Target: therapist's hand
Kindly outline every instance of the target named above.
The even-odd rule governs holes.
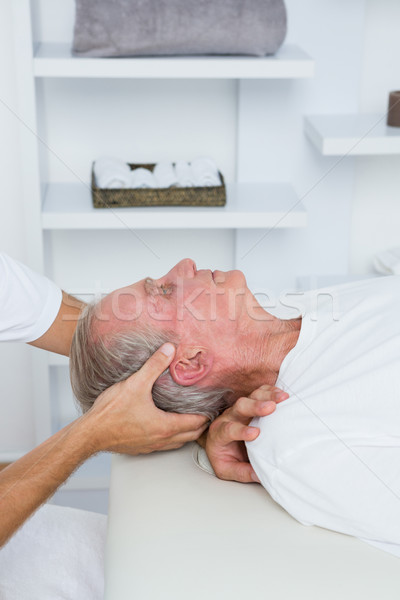
[[[82,418],[91,422],[90,426],[96,451],[104,450],[135,455],[161,450],[175,449],[187,442],[197,439],[207,427],[208,421],[206,417],[200,415],[168,413],[157,408],[154,404],[151,393],[154,382],[170,364],[175,354],[175,347],[169,343],[164,345],[153,354],[140,370],[126,380],[113,386],[106,390],[98,397],[93,406]]]
[[[267,385],[263,385],[247,397],[240,397],[233,406],[226,410],[210,425],[206,440],[206,452],[216,474],[220,479],[237,481],[242,483],[259,482],[257,476],[249,462],[244,442],[256,439],[260,432],[259,428],[247,426],[253,418],[267,416],[275,411],[276,404],[288,398],[288,394],[277,388]]]

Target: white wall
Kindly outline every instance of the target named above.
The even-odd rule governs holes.
[[[400,245],[399,227],[400,219],[400,171],[397,158],[373,158],[349,159],[349,170],[355,165],[355,187],[353,197],[350,261],[352,272],[367,272],[374,252],[392,245]],[[15,85],[12,28],[11,1],[2,1],[0,5],[0,170],[2,185],[0,231],[0,248],[18,259],[26,260],[22,222],[23,217],[18,173],[19,153],[16,116],[2,103],[6,103],[12,108],[15,104]],[[400,6],[397,0],[366,0],[364,45],[361,49],[363,66],[357,96],[349,100],[366,112],[381,112],[385,110],[389,90],[400,88],[398,61],[400,54],[400,38],[398,34],[400,19]],[[31,378],[29,357],[30,347],[2,345],[0,349],[1,385],[0,456],[3,451],[24,451],[33,444],[32,413],[30,401]],[[212,82],[207,90],[213,99],[213,119],[227,107],[221,122],[222,134],[216,147],[217,158],[229,176],[233,177],[235,170],[235,159],[232,148],[237,134],[231,126],[235,121],[235,84],[231,82]],[[321,10],[312,11],[313,1],[320,7],[321,0],[308,0],[310,27],[314,28],[313,45],[326,43],[326,37],[320,33],[329,25],[330,9],[337,15],[339,4],[345,20],[348,8],[346,2],[334,0],[323,0],[325,19],[324,23],[317,23]],[[68,0],[70,18],[66,24],[57,18],[56,3],[52,0],[41,0],[40,4],[46,5],[47,21],[42,25],[45,37],[51,37],[53,18],[59,31],[53,36],[59,40],[72,25],[72,1]],[[73,159],[74,146],[69,144],[65,131],[56,131],[53,127],[56,117],[54,105],[48,116],[51,145],[69,160]],[[65,91],[69,101],[65,81],[56,90],[57,82],[48,82],[43,88],[43,102],[47,94],[60,95],[60,103],[55,110],[62,110],[66,107],[61,100]],[[223,260],[228,267],[232,257],[233,240],[230,232],[224,232],[224,239],[212,238],[217,247],[227,246]],[[68,241],[61,232],[50,240],[59,253],[63,247],[68,247]],[[330,107],[319,106],[321,112],[344,108],[343,99],[338,88],[337,102],[333,99]],[[181,82],[181,90],[186,102],[197,94],[196,82],[193,88]],[[53,158],[48,165],[51,176],[59,177],[62,168]],[[294,23],[301,18],[295,0],[288,0],[288,6],[292,7]],[[137,82],[123,82],[119,84],[134,95]],[[164,251],[162,233],[151,242]],[[202,232],[190,235],[200,249]],[[53,273],[56,279],[61,278],[61,271],[56,263]],[[73,275],[63,271],[66,284],[73,281]],[[183,138],[175,148],[181,152],[185,142]],[[174,260],[173,251],[169,247],[167,260]],[[81,159],[74,166],[80,175]],[[340,65],[334,64],[335,73],[339,73]],[[292,29],[290,35],[295,42],[296,34]],[[330,74],[325,71],[322,76],[329,80]],[[78,157],[88,162],[90,155]],[[90,94],[96,90],[96,86],[90,85]],[[337,44],[347,43],[342,39],[337,38]],[[352,186],[353,179],[349,177],[347,186]],[[148,81],[145,87],[150,89],[153,83]],[[144,149],[149,157],[149,143]],[[114,281],[106,281],[105,285],[112,285]],[[100,276],[93,273],[93,281]],[[77,98],[76,94],[71,94],[70,99]],[[130,135],[134,144],[134,131]],[[291,86],[282,82],[281,87]],[[330,43],[336,38],[332,35]],[[62,177],[68,179],[66,172]]]
[[[303,124],[304,115],[334,112],[349,113],[358,111],[358,95],[362,58],[364,11],[364,0],[354,0],[346,6],[344,20],[342,3],[331,0],[286,0],[288,11],[288,28],[287,43],[297,44],[316,60],[315,75],[311,80],[289,80],[241,81],[240,86],[240,105],[238,174],[241,181],[265,180],[290,181],[307,211],[307,227],[294,230],[240,230],[237,235],[237,267],[244,271],[253,285],[266,279],[268,290],[274,294],[295,286],[296,277],[303,275],[347,273],[349,254],[349,232],[354,173],[354,167],[349,161],[321,155],[304,135]]]
[[[356,182],[353,207],[351,246],[351,270],[355,273],[366,273],[371,270],[373,257],[376,253],[391,247],[400,246],[400,156],[388,157],[361,157],[356,159]],[[363,54],[363,67],[360,94],[360,111],[383,115],[387,109],[389,91],[400,89],[400,69],[399,65],[400,53],[400,3],[396,0],[367,0],[367,14]]]
[[[16,112],[16,90],[12,15],[10,2],[0,2],[0,180],[1,184],[0,205],[0,250],[22,261],[26,260],[22,221],[23,217],[19,169],[19,154],[18,125]],[[3,459],[7,458],[1,451],[13,453],[29,449],[33,442],[34,436],[32,428],[33,413],[30,396],[31,379],[30,353],[32,349],[28,346],[12,344],[0,344],[0,453]]]

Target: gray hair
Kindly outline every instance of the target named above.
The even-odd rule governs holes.
[[[78,321],[71,347],[70,358],[70,376],[73,392],[83,413],[89,410],[98,396],[106,389],[116,383],[123,381],[140,369],[152,354],[165,342],[180,343],[174,332],[161,332],[151,327],[139,328],[107,334],[103,337],[93,334],[96,304],[89,304],[83,311]],[[170,412],[203,414],[213,421],[230,404],[226,397],[231,391],[227,388],[201,388],[197,386],[182,386],[175,382],[167,368],[155,382],[152,391],[153,400],[158,408]]]

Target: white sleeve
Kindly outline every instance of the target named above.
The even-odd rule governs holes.
[[[5,254],[0,253],[0,341],[10,341],[31,342],[42,336],[50,327],[54,321],[59,311],[62,299],[62,292],[55,284],[45,277],[33,271],[21,263],[12,259]]]

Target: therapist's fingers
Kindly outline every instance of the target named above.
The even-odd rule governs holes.
[[[209,420],[205,415],[191,414],[165,413],[165,421],[167,429],[171,435],[190,433],[197,436],[192,439],[197,439],[208,426]]]
[[[257,477],[252,467],[249,462],[244,442],[253,440],[260,434],[259,428],[246,426],[236,421],[231,421],[225,416],[224,418],[220,417],[210,426],[210,430],[206,442],[206,451],[215,473],[220,479],[237,481],[243,483],[259,482]]]
[[[164,442],[164,444],[157,450],[162,451],[176,449],[180,448],[187,443],[195,441],[199,436],[195,437],[194,435],[188,434],[182,434],[173,438],[168,442]]]
[[[260,482],[255,472],[250,463],[246,462],[236,462],[238,463],[230,462],[232,463],[227,463],[220,469],[217,468],[216,475],[221,479],[229,481],[236,481],[242,483],[260,483]]]
[[[208,427],[208,420],[207,422],[200,427],[201,428],[186,430],[181,430],[175,434],[169,435],[163,439],[162,447],[159,449],[171,449],[172,447],[176,448],[181,446],[188,442],[197,440]]]
[[[131,382],[136,386],[141,385],[150,390],[157,379],[169,366],[172,361],[175,354],[175,346],[171,343],[165,343],[154,353],[134,375],[136,376],[129,378],[125,381]]]
[[[254,441],[260,435],[260,429],[249,425],[250,421],[255,417],[262,417],[272,414],[276,408],[276,403],[285,399],[289,396],[274,386],[265,385],[260,387],[247,397],[240,397],[232,407],[224,411],[210,426],[206,441],[206,452],[217,476],[222,479],[236,481],[244,483],[259,482],[255,472],[249,462],[244,442]]]
[[[171,435],[165,427],[164,423],[157,421],[150,424],[139,426],[139,432],[133,432],[134,425],[130,428],[130,433],[125,432],[123,438],[119,437],[115,443],[111,446],[109,445],[102,448],[107,450],[134,455],[141,454],[147,454],[156,451],[161,451],[179,448],[188,442],[196,440],[208,425],[207,424],[198,429],[173,435]]]
[[[276,408],[276,403],[272,400],[260,400],[247,397],[243,397],[238,399],[234,405],[228,410],[230,411],[229,418],[235,420],[248,424],[252,418],[266,416],[273,413]]]
[[[274,386],[262,385],[251,393],[249,397],[256,400],[265,401],[271,400],[277,403],[281,402],[289,397],[289,394]]]
[[[215,444],[219,444],[223,446],[230,444],[231,442],[246,441],[252,441],[257,438],[260,432],[259,428],[246,426],[236,421],[226,420],[228,421],[214,422],[210,427],[209,437],[213,442]]]

